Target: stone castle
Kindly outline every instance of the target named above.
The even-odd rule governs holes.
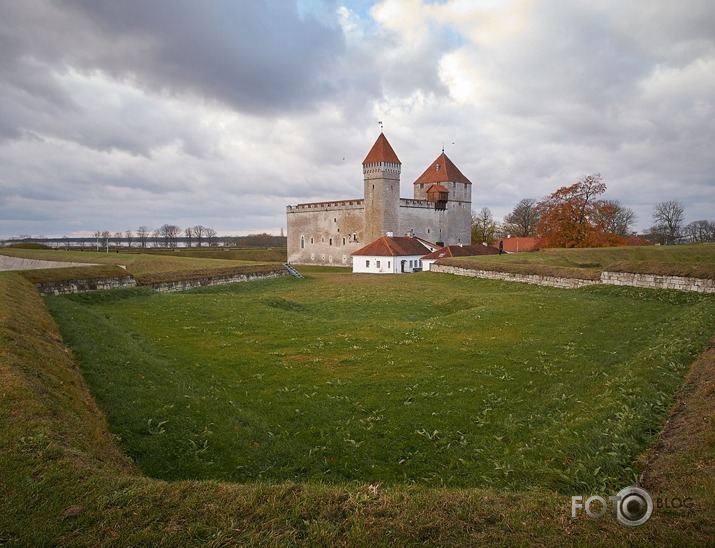
[[[401,163],[386,137],[381,133],[363,162],[364,198],[313,203],[305,203],[286,207],[288,262],[296,264],[350,266],[352,253],[384,235],[414,236],[442,245],[471,244],[471,183],[443,152],[413,184],[414,198],[400,198],[400,181]]]

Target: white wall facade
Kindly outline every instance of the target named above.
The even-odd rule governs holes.
[[[421,255],[405,256],[377,256],[357,255],[352,257],[353,263],[353,273],[390,274],[403,273],[403,260],[404,262],[404,273],[411,273],[416,268],[421,268]]]
[[[430,271],[432,266],[436,261],[436,259],[427,259],[421,261],[423,266],[422,267],[424,271]]]

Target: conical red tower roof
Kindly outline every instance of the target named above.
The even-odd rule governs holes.
[[[447,156],[443,151],[442,153],[413,184],[424,183],[435,183],[454,182],[471,184],[468,178],[461,173],[461,172]]]
[[[402,164],[383,133],[380,134],[370,151],[363,162],[362,164],[386,162],[398,164]]]

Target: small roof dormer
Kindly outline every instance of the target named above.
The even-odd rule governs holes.
[[[363,162],[363,165],[377,163],[389,163],[401,165],[400,161],[384,134],[385,133],[380,133],[380,134],[370,151]]]

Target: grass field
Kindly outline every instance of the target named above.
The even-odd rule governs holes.
[[[349,386],[315,384],[321,393],[290,391],[284,395],[310,406],[321,397],[357,394],[373,380],[399,382],[403,372],[396,369],[392,379],[377,374],[377,366],[395,367],[376,354],[374,369],[362,370],[349,358],[364,355],[367,349],[349,348],[344,358],[334,352],[347,336],[366,341],[381,338],[388,356],[424,344],[432,364],[415,352],[413,362],[402,364],[424,376],[424,382],[396,401],[412,411],[427,407],[445,387],[435,368],[461,373],[453,361],[444,359],[442,338],[460,330],[463,318],[471,318],[469,337],[486,347],[483,355],[463,337],[460,354],[469,355],[472,374],[466,379],[515,401],[528,398],[532,409],[547,412],[534,437],[558,426],[560,413],[578,414],[577,427],[600,418],[590,401],[620,403],[601,425],[624,440],[634,431],[647,446],[654,436],[646,423],[667,412],[669,420],[650,451],[640,482],[656,500],[693,500],[692,508],[658,507],[646,525],[625,528],[610,515],[594,520],[582,515],[571,519],[570,494],[591,494],[583,484],[571,490],[554,475],[556,488],[510,487],[437,487],[400,480],[372,491],[365,482],[336,477],[307,483],[254,481],[241,484],[210,481],[161,481],[146,476],[123,454],[87,387],[75,357],[65,347],[57,327],[31,283],[16,273],[0,274],[0,546],[100,545],[213,546],[327,546],[602,545],[712,545],[715,533],[715,338],[692,366],[682,366],[700,347],[713,321],[707,298],[657,291],[591,289],[573,292],[463,279],[450,289],[455,295],[439,299],[428,293],[437,278],[420,274],[425,289],[418,291],[403,277],[375,280],[372,289],[366,277],[333,279],[335,269],[305,269],[311,272],[307,281],[275,280],[278,296],[259,296],[268,286],[246,286],[167,296],[166,325],[207,344],[196,364],[214,366],[205,357],[232,351],[232,363],[250,363],[256,344],[233,346],[239,335],[225,331],[224,324],[250,334],[252,311],[300,334],[312,334],[330,299],[355,294],[359,305],[373,312],[387,307],[387,322],[365,323],[356,334],[353,321],[346,332],[331,328],[345,325],[346,310],[320,320],[330,335],[290,344],[292,354],[271,342],[265,367],[298,378],[280,362],[296,357],[302,379],[325,377],[340,369]],[[124,362],[145,358],[163,362],[166,370],[147,362],[138,374],[161,389],[145,395],[147,400],[175,391],[210,409],[211,399],[225,396],[218,382],[211,391],[206,367],[180,372],[173,362],[177,343],[126,326],[124,322],[142,314],[131,308],[159,297],[142,290],[135,293],[108,293],[68,303],[112,333],[136,340],[136,346],[104,336],[93,352],[100,358],[116,344],[130,350]],[[513,358],[533,342],[514,330],[528,312],[555,324],[541,307],[559,300],[564,299],[564,312],[584,310],[578,317],[583,328],[614,331],[615,340],[596,334],[602,348],[594,354],[586,338],[563,321],[545,334],[553,344],[539,351],[529,376],[543,390],[518,391],[512,369],[522,366]],[[587,393],[563,361],[583,365],[613,351],[612,360],[591,367],[605,374],[589,400],[574,404],[556,380],[536,378],[551,356],[580,393]],[[442,443],[441,453],[448,459],[453,449],[436,423],[456,414],[474,420],[480,413],[458,408],[465,391],[447,396],[435,416],[415,413],[414,445]],[[467,444],[476,452],[479,436],[499,414],[505,429],[520,435],[514,412],[495,399],[479,425],[472,420]],[[178,306],[191,300],[235,302],[235,308],[218,308],[220,322],[211,322],[211,309],[189,319],[176,312]],[[640,358],[666,373],[657,378],[646,373],[635,387],[613,382],[606,365],[637,377]],[[351,438],[363,451],[376,427],[394,422],[386,412],[385,419],[350,423]],[[135,437],[158,438],[175,433],[176,421],[159,425],[158,416],[146,414]],[[685,368],[689,369],[670,409],[656,397],[640,408],[638,391],[667,395]],[[612,324],[641,325],[643,349],[623,349],[623,337]],[[510,314],[517,298],[531,304],[498,331],[483,328],[498,324],[497,317],[481,314],[494,302],[494,314]],[[197,460],[213,449],[216,433],[203,435],[209,447],[202,453],[203,422],[194,427]],[[418,298],[396,318],[399,292],[405,289]],[[589,306],[614,311],[611,324],[587,310]],[[238,424],[239,432],[261,432],[261,424],[256,420]],[[557,437],[552,448],[535,448],[561,457],[566,447]],[[487,357],[497,355],[505,366],[489,371]],[[364,420],[363,410],[343,398],[342,405]],[[670,327],[653,320],[659,310],[674,322]],[[511,439],[484,441],[508,450]],[[333,364],[314,360],[325,353],[337,356]],[[645,455],[633,450],[637,468],[642,469]],[[627,318],[630,307],[645,314],[642,319]],[[338,416],[328,424],[337,431],[345,417]],[[141,407],[153,412],[162,409],[158,402]],[[407,335],[422,329],[426,342]],[[479,292],[465,292],[460,284],[472,284]],[[620,463],[615,474],[631,475]],[[264,399],[282,397],[269,390]],[[261,449],[247,444],[241,451]],[[635,413],[636,429],[628,426]]]
[[[524,253],[443,259],[439,263],[468,268],[491,269],[520,273],[533,273],[550,275],[587,278],[604,270],[627,272],[696,277],[715,279],[715,243],[674,246],[642,246],[571,249],[556,248]]]
[[[715,297],[606,287],[567,291],[425,273],[406,277],[375,277],[315,269],[308,279],[255,282],[171,295],[132,290],[47,299],[49,306],[123,449],[146,474],[160,479],[210,479],[239,482],[377,483],[435,486],[608,493],[635,482],[645,463],[643,454],[653,445],[690,363],[702,351],[715,328]]]

